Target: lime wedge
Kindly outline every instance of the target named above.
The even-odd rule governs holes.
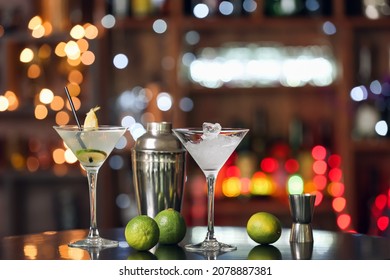
[[[98,120],[96,115],[95,112],[100,109],[100,107],[96,107],[91,109],[90,110],[86,115],[86,117],[84,123],[84,128],[97,128],[98,126]]]
[[[101,163],[106,159],[107,155],[104,151],[97,150],[93,149],[81,149],[83,150],[78,150],[76,153],[76,155],[80,162],[93,165],[97,165]]]

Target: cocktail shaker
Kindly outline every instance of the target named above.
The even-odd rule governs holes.
[[[155,217],[158,212],[167,208],[172,208],[180,212],[184,190],[185,176],[186,151],[181,143],[172,132],[172,124],[168,122],[152,122],[147,124],[147,132],[138,138],[131,152],[132,159],[133,179],[139,214]]]

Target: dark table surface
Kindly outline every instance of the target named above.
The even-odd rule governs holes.
[[[329,260],[368,260],[373,259],[390,260],[390,238],[378,237],[356,234],[317,230],[313,231],[314,243],[302,243],[298,244],[289,242],[290,229],[284,227],[279,240],[271,245],[259,245],[249,238],[244,227],[215,227],[215,235],[219,241],[236,245],[238,250],[218,255],[210,255],[206,256],[195,253],[186,252],[183,248],[185,244],[199,242],[205,237],[206,227],[193,227],[188,229],[185,239],[178,246],[157,245],[148,252],[139,252],[128,246],[125,240],[123,228],[107,229],[100,229],[100,236],[120,241],[118,247],[97,251],[90,251],[74,248],[70,248],[67,244],[72,241],[84,238],[87,234],[86,230],[49,231],[35,234],[3,237],[0,244],[0,259],[7,260],[28,260],[32,259],[45,260],[62,260],[71,259],[75,260],[88,259],[98,259],[121,260],[134,259],[138,260],[149,259],[154,260],[167,259],[180,260],[207,259],[230,260],[265,259],[287,260],[298,259]]]

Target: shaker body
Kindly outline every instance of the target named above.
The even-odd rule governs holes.
[[[139,215],[147,215],[154,218],[160,211],[168,208],[172,208],[180,212],[181,210],[185,180],[186,151],[181,143],[172,132],[172,124],[167,122],[158,123],[155,122],[147,124],[147,130],[145,134],[138,138],[131,152],[133,173],[133,180],[138,208]]]
[[[167,208],[173,208],[180,212],[182,202],[184,187],[185,161],[185,153],[169,153],[161,152],[157,153],[148,151],[137,151],[133,150],[132,152],[134,175],[134,182],[139,214],[143,214],[153,217],[159,212]]]

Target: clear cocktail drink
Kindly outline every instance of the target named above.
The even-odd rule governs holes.
[[[69,126],[55,126],[54,128],[64,141],[66,146],[70,148],[87,172],[89,186],[90,208],[90,227],[88,236],[86,239],[77,241],[68,245],[72,247],[91,248],[106,248],[118,246],[118,242],[113,240],[108,240],[100,237],[97,226],[96,211],[96,192],[98,171],[114,148],[120,137],[124,135],[126,128],[124,127],[112,126],[101,126],[94,128],[80,128],[76,126],[67,125]]]

